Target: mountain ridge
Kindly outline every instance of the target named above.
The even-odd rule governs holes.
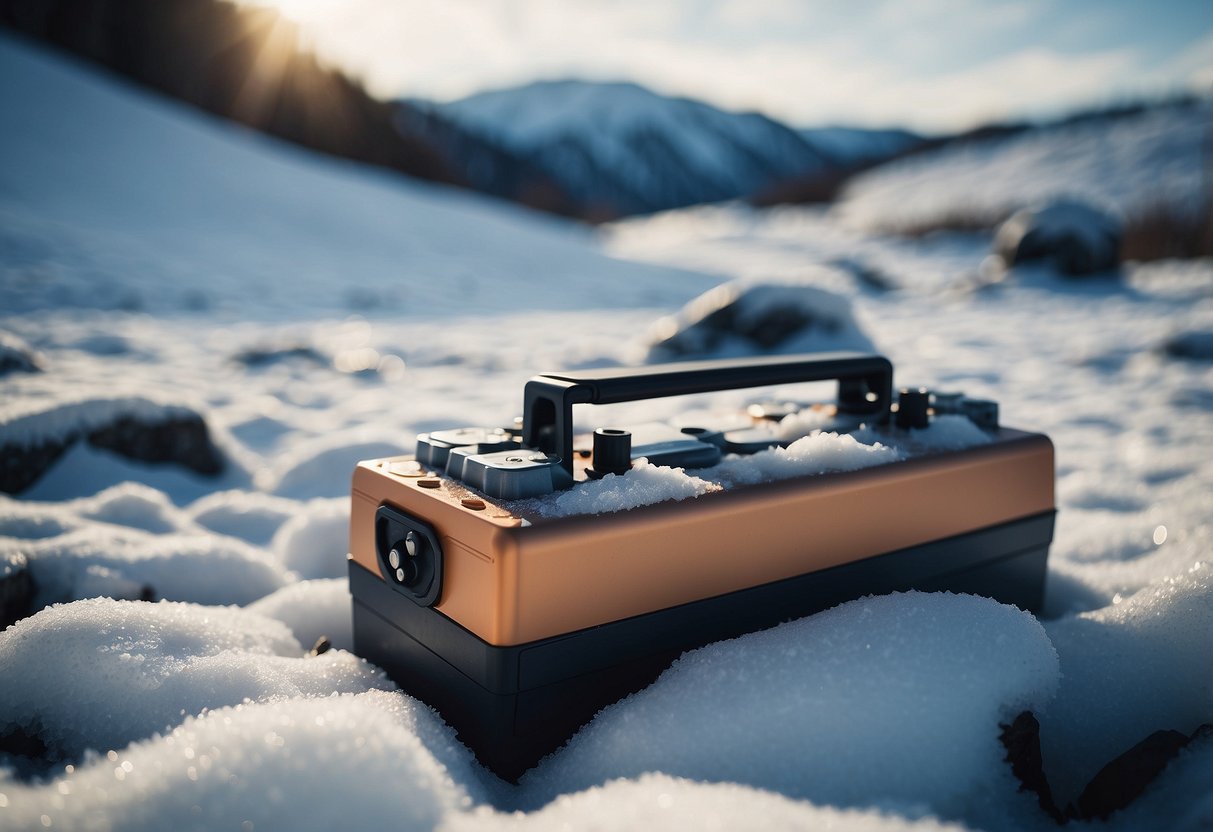
[[[476,136],[509,151],[546,172],[567,193],[600,219],[745,197],[783,181],[837,169],[902,149],[896,141],[917,141],[914,135],[898,131],[865,131],[860,128],[822,128],[821,141],[814,141],[813,131],[800,131],[762,113],[727,111],[695,99],[662,95],[631,81],[600,82],[571,79],[534,81],[517,87],[480,92],[447,104],[407,98],[401,105],[434,114]],[[870,138],[876,136],[893,150],[886,151]]]

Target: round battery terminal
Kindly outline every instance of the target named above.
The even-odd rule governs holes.
[[[414,460],[407,460],[390,463],[389,472],[394,475],[404,477],[414,478],[423,476],[424,473],[420,464]]]

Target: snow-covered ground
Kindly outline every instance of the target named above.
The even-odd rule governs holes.
[[[0,756],[0,828],[467,829],[647,828],[1048,829],[1055,826],[1005,763],[999,727],[1029,708],[1039,717],[1045,769],[1059,804],[1071,802],[1102,765],[1159,728],[1191,733],[1213,714],[1213,362],[1167,353],[1174,335],[1213,331],[1213,262],[1130,265],[1121,279],[1079,283],[1021,268],[996,285],[976,280],[990,237],[950,235],[911,243],[864,235],[819,210],[707,207],[616,225],[603,238],[469,197],[310,157],[242,133],[4,39],[0,41],[0,110],[11,127],[0,133],[0,328],[36,352],[41,370],[0,376],[0,431],[43,411],[47,430],[129,400],[200,413],[229,465],[218,478],[135,462],[77,441],[28,492],[0,499],[0,554],[23,552],[47,608],[0,633],[0,737],[42,745],[42,767],[15,755]],[[999,400],[1005,424],[1048,432],[1057,446],[1060,513],[1041,618],[981,598],[915,593],[863,599],[803,620],[687,654],[650,688],[610,708],[514,787],[489,776],[437,716],[352,655],[345,573],[345,496],[355,460],[411,447],[416,432],[461,425],[503,423],[519,411],[523,381],[537,371],[639,359],[652,326],[722,279],[805,282],[846,296],[865,335],[896,364],[898,379]],[[1195,740],[1109,828],[1206,828],[1213,820],[1213,740]],[[638,416],[661,418],[669,405],[653,401]],[[307,655],[321,634],[337,649]]]
[[[927,230],[937,226],[978,223],[996,224],[1018,209],[1059,197],[1078,198],[1127,219],[1162,210],[1184,218],[1206,208],[1213,199],[1213,100],[1150,108],[1139,114],[1026,132],[1007,138],[978,141],[912,157],[867,172],[848,183],[837,212],[844,222],[870,230]]]

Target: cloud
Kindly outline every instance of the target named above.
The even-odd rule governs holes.
[[[374,93],[384,96],[411,95],[447,99],[542,78],[634,79],[661,92],[697,97],[731,109],[756,109],[795,123],[905,124],[928,130],[957,129],[989,119],[1054,112],[1089,101],[1105,101],[1121,90],[1141,92],[1143,83],[1164,89],[1196,83],[1211,76],[1209,39],[1192,48],[1186,64],[1147,71],[1136,47],[1069,53],[1031,45],[1030,30],[1040,23],[1044,0],[1008,0],[996,4],[971,0],[855,0],[846,7],[775,0],[759,3],[736,0],[675,0],[659,3],[636,0],[513,0],[462,0],[458,3],[376,0],[272,0],[310,29],[323,56],[363,77]]]

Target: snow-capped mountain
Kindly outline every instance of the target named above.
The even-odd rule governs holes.
[[[745,196],[781,180],[833,168],[839,160],[791,128],[759,113],[730,113],[699,101],[661,96],[633,83],[599,83],[567,80],[539,82],[516,88],[481,93],[450,103],[428,105],[435,111],[468,130],[500,144],[545,170],[592,215],[606,217],[638,213]]]

